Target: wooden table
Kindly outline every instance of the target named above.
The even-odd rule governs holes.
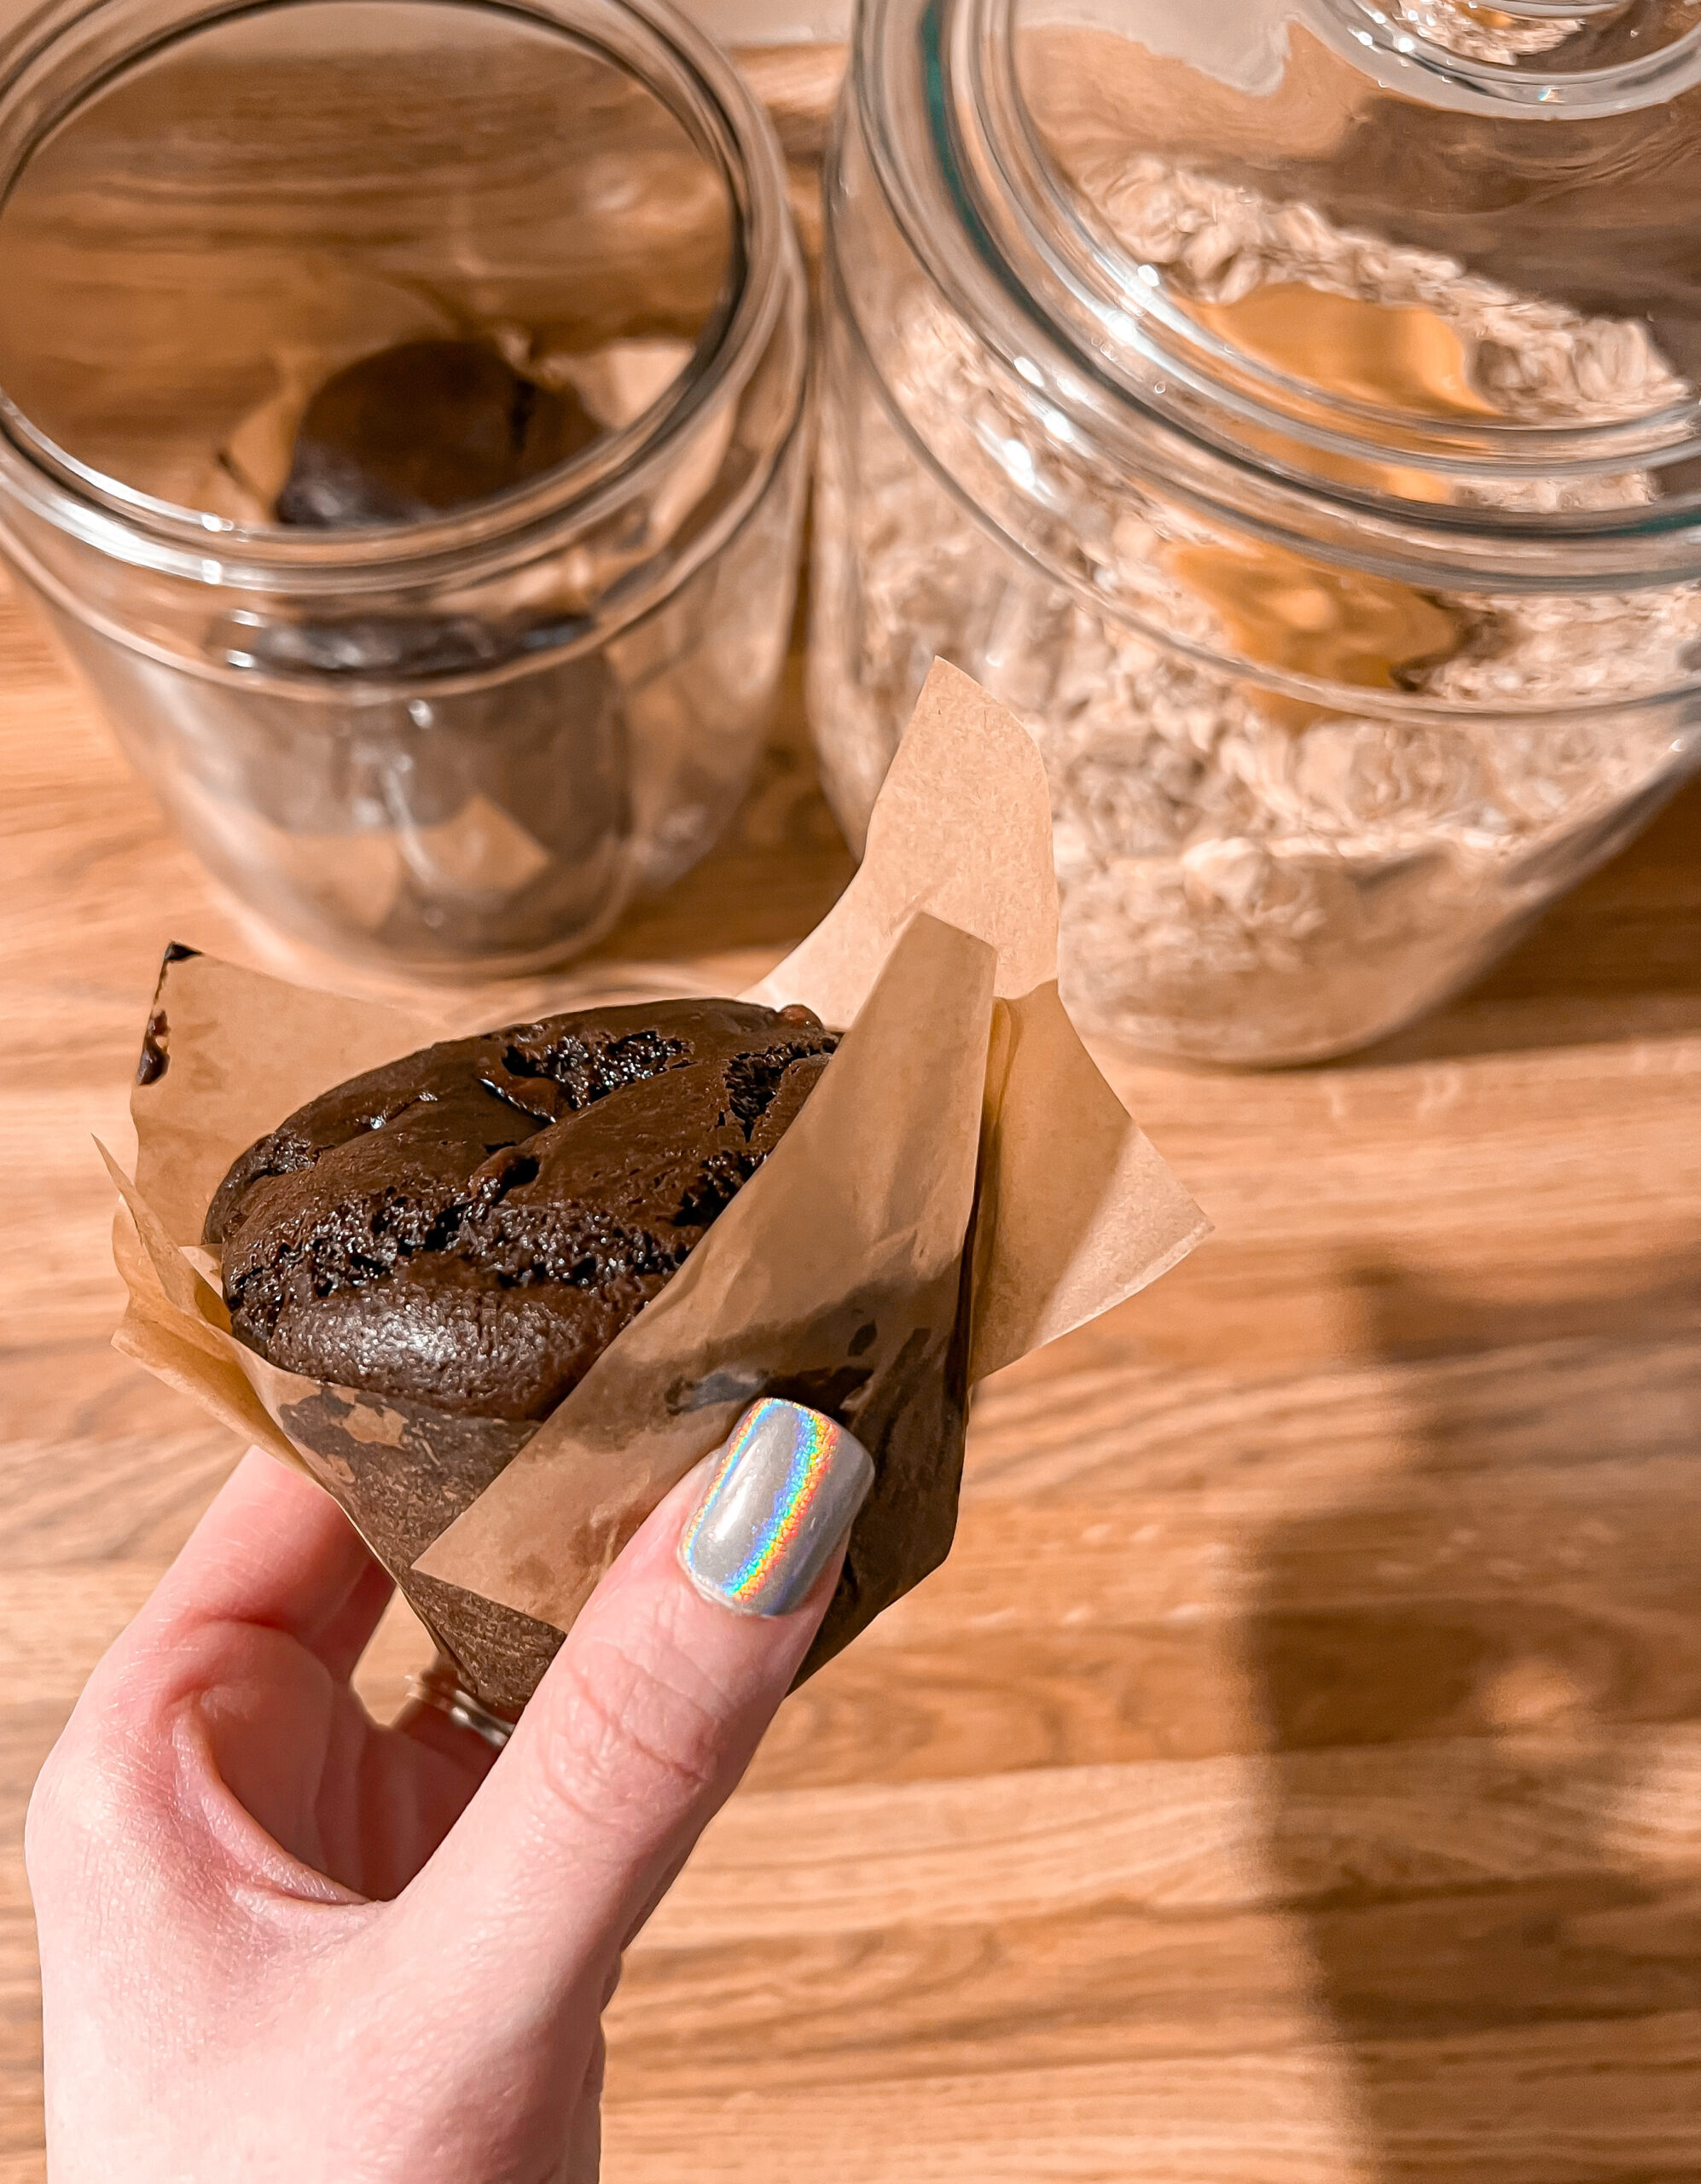
[[[1217,1236],[1159,1288],[987,1386],[976,1414],[961,1531],[952,1561],[785,1709],[746,1785],[635,1953],[612,2017],[607,2175],[663,2184],[1032,2184],[1036,2178],[1198,2184],[1618,2184],[1701,2176],[1701,799],[1693,792],[1473,993],[1423,1027],[1350,1066],[1241,1079],[1113,1065],[1119,1086],[1218,1224]],[[160,943],[173,933],[230,953],[251,950],[17,609],[0,608],[0,810],[6,836],[1,1103],[4,1581],[0,1594],[0,2180],[38,2175],[38,2039],[30,1915],[15,1845],[29,1781],[92,1663],[155,1579],[236,1453],[224,1432],[111,1353],[110,1199],[90,1133],[124,1147],[126,1089]],[[816,919],[849,869],[802,757],[793,692],[788,726],[734,840],[667,899],[630,918],[604,956],[705,957],[747,977]],[[375,1705],[394,1705],[420,1634],[392,1616],[363,1672]]]

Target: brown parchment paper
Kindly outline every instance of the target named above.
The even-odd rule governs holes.
[[[140,1157],[118,1218],[117,1255],[131,1292],[118,1346],[335,1493],[484,1704],[517,1711],[597,1580],[647,1511],[763,1391],[806,1400],[850,1425],[875,1456],[876,1479],[806,1674],[945,1556],[954,1528],[971,1383],[1127,1297],[1184,1256],[1208,1225],[1100,1077],[1058,1002],[1049,804],[1039,756],[1020,727],[958,671],[936,665],[875,810],[863,866],[827,919],[750,997],[809,1004],[846,1036],[798,1119],[669,1283],[542,1426],[465,1420],[280,1373],[235,1343],[199,1240],[207,1203],[236,1154],[316,1092],[444,1034],[437,1019],[308,992],[201,956],[176,952],[164,970],[149,1035],[165,1066],[133,1095]]]

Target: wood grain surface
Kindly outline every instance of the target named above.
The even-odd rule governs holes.
[[[785,1708],[751,1775],[636,1949],[612,2013],[607,2173],[616,2184],[994,2184],[1084,2179],[1164,2184],[1631,2184],[1701,2174],[1701,795],[1692,791],[1474,991],[1428,1023],[1349,1065],[1262,1077],[1192,1076],[1107,1055],[1117,1083],[1218,1224],[1216,1237],[1157,1290],[989,1384],[977,1404],[960,1542],[950,1562]],[[39,2175],[38,2049],[31,1919],[16,1845],[29,1781],[91,1664],[155,1579],[237,1452],[224,1432],[111,1352],[110,1197],[90,1135],[125,1146],[126,1092],[160,947],[168,937],[276,961],[198,874],[20,609],[0,607],[0,812],[3,851],[0,1404],[5,1442],[0,1655],[0,2181]],[[781,735],[734,838],[676,890],[631,915],[579,982],[748,978],[817,918],[849,869],[808,770],[793,688]],[[374,1705],[395,1706],[420,1634],[392,1615],[361,1672]]]

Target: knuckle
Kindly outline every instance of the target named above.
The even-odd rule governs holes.
[[[26,1878],[38,1901],[53,1886],[67,1838],[67,1825],[76,1807],[67,1783],[68,1763],[63,1757],[62,1742],[50,1752],[34,1784],[26,1808],[23,1835],[24,1862]]]
[[[113,1833],[113,1785],[98,1756],[74,1721],[49,1756],[37,1780],[26,1810],[24,1832],[26,1874],[38,1901],[51,1896],[83,1871],[102,1837]]]
[[[565,1668],[565,1687],[549,1710],[540,1753],[552,1792],[583,1822],[618,1828],[647,1817],[676,1814],[714,1793],[723,1771],[723,1737],[720,1712],[664,1629],[653,1623],[635,1643],[612,1637],[597,1638],[575,1649]]]
[[[26,1877],[38,1902],[85,1893],[92,1873],[121,1860],[133,1843],[149,1833],[160,1793],[157,1764],[124,1700],[102,1687],[96,1675],[41,1769],[26,1811],[23,1848]]]

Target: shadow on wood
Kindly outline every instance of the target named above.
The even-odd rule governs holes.
[[[1578,1351],[1691,1342],[1701,1323],[1701,1248],[1681,1262],[1649,1267],[1642,1289],[1507,1304],[1434,1284],[1418,1270],[1380,1264],[1358,1273],[1367,1335],[1388,1362],[1457,1358],[1472,1380],[1468,1414],[1431,1391],[1408,1436],[1417,1460],[1336,1506],[1270,1531],[1259,1554],[1258,1604],[1245,1623],[1245,1670],[1280,1763],[1270,1771],[1269,1850],[1309,1959],[1315,2009],[1341,2043],[1361,2184],[1457,2177],[1460,2133],[1480,2132],[1477,2175],[1525,2184],[1612,2184],[1701,2174],[1701,2114],[1678,2149],[1670,2117],[1640,2152],[1622,2106],[1610,2132],[1592,2108],[1592,2066],[1657,2071],[1661,2019],[1701,2011],[1701,1890],[1675,1844],[1694,1843],[1698,1717],[1701,1719],[1701,1464],[1647,1463],[1646,1420],[1634,1447],[1600,1438],[1600,1420],[1553,1420],[1531,1440],[1483,1428],[1482,1372],[1496,1380],[1505,1414],[1540,1408],[1539,1377]],[[1701,1453],[1701,1415],[1671,1421],[1690,1453]]]
[[[1701,1025],[1701,781],[1692,781],[1617,857],[1547,910],[1512,951],[1446,1007],[1333,1068],[1376,1067],[1481,1053],[1694,1033]]]

